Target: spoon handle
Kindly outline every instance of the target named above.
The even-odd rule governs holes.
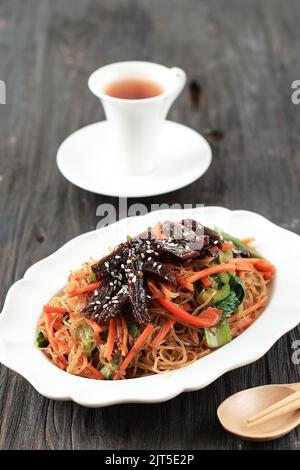
[[[272,405],[264,409],[258,413],[252,416],[247,419],[247,423],[250,424],[256,422],[265,416],[275,412],[288,405],[299,400],[300,400],[300,390],[299,390],[282,399],[278,401]],[[295,409],[300,405],[298,405]]]

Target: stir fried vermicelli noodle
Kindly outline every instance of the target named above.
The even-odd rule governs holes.
[[[72,374],[95,379],[123,379],[170,371],[187,365],[229,342],[252,324],[268,302],[268,286],[275,272],[274,266],[257,254],[252,247],[252,240],[240,241],[233,237],[217,235],[207,229],[210,234],[206,240],[207,248],[198,249],[198,255],[185,253],[185,259],[179,259],[179,253],[174,253],[166,260],[162,250],[153,264],[140,254],[151,250],[139,249],[131,259],[126,250],[132,248],[133,242],[123,245],[121,250],[113,252],[105,261],[96,262],[92,260],[83,264],[82,268],[71,273],[64,291],[45,305],[38,326],[37,344],[54,364]],[[120,266],[120,271],[110,271],[118,257],[122,258],[124,252],[127,257]],[[165,247],[170,239],[164,239],[161,225],[155,231],[155,240],[166,240]],[[137,275],[142,277],[141,284],[134,273],[129,272],[132,260],[137,263]],[[107,278],[107,272],[114,275]],[[112,291],[111,295],[103,295]]]

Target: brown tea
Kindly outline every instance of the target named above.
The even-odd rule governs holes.
[[[162,87],[157,83],[153,81],[144,79],[125,79],[113,82],[106,87],[105,92],[109,96],[122,99],[133,99],[131,100],[151,98],[160,95],[163,91]]]

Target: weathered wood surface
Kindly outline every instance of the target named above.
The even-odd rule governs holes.
[[[0,301],[2,306],[8,288],[33,263],[52,252],[74,236],[94,228],[97,222],[96,209],[101,202],[117,203],[117,199],[94,195],[70,185],[58,172],[55,161],[56,149],[66,136],[81,126],[103,118],[96,99],[89,92],[86,85],[88,74],[102,64],[129,59],[142,59],[182,67],[194,85],[186,88],[169,115],[171,119],[184,123],[207,135],[212,142],[214,161],[204,177],[186,188],[166,195],[144,200],[149,206],[151,202],[203,203],[257,211],[279,224],[300,233],[299,205],[300,201],[300,108],[290,103],[291,81],[300,78],[299,61],[299,1],[179,0],[101,0],[0,0],[0,78],[7,83],[7,105],[0,105]],[[291,362],[292,340],[299,338],[299,330],[295,330],[278,341],[265,357],[253,364],[227,374],[202,391],[182,395],[164,404],[116,406],[97,410],[86,409],[72,403],[50,401],[39,395],[23,378],[2,366],[0,378],[0,449],[127,449],[134,448],[157,449],[179,448],[206,449],[300,448],[300,429],[278,441],[259,445],[240,441],[221,430],[216,417],[216,406],[229,394],[248,387],[273,382],[300,381],[300,368]]]

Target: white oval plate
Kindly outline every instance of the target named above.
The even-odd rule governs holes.
[[[299,282],[296,270],[300,263],[300,236],[277,226],[258,214],[246,211],[232,211],[219,207],[207,207],[183,211],[179,210],[156,211],[144,216],[127,218],[102,229],[87,233],[73,239],[53,254],[32,266],[21,280],[15,283],[9,290],[0,319],[0,362],[19,373],[31,383],[39,393],[51,399],[64,400],[72,400],[84,406],[98,407],[127,402],[161,402],[172,398],[185,391],[191,391],[203,388],[228,371],[255,361],[265,354],[281,336],[296,326],[300,321],[300,308],[291,292],[299,292]],[[177,220],[183,216],[192,217],[211,227],[219,226],[230,233],[239,237],[253,236],[257,239],[256,247],[277,266],[277,272],[269,304],[260,317],[244,333],[222,348],[186,367],[167,373],[123,381],[99,381],[74,376],[62,371],[51,363],[40,350],[35,349],[34,344],[36,327],[43,305],[65,285],[70,270],[78,268],[83,262],[91,257],[98,258],[105,252],[107,248],[125,240],[127,234],[135,235],[159,220]],[[286,248],[293,247],[292,251]]]

